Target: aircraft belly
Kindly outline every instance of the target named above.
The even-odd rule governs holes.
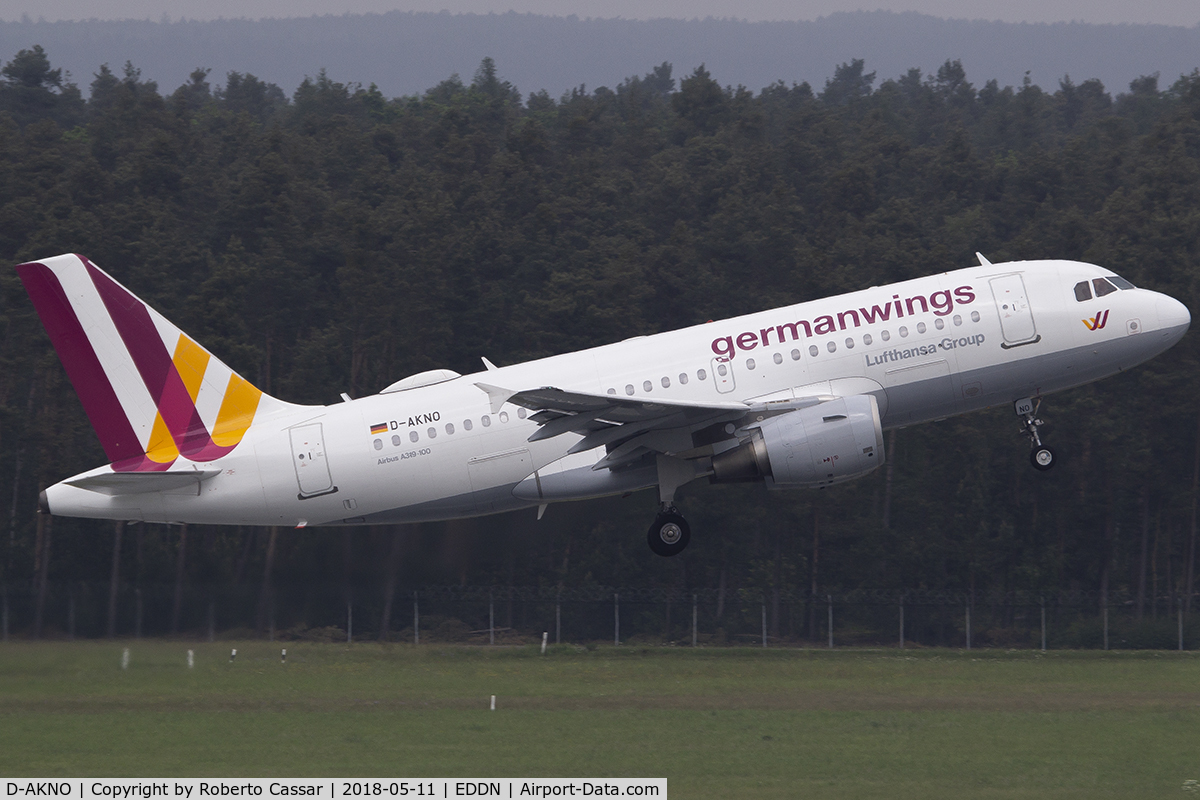
[[[471,492],[367,514],[362,517],[332,524],[389,524],[429,522],[480,516],[532,507],[538,504],[515,497],[512,493],[513,485],[505,485],[477,492]]]
[[[1120,371],[1150,358],[1154,354],[1146,350],[1147,337],[1127,336],[1108,341],[1013,361],[998,363],[958,373],[955,377],[960,388],[949,412],[941,402],[921,408],[915,400],[906,408],[903,417],[898,411],[894,390],[889,386],[888,393],[892,404],[883,422],[885,427],[912,424],[999,405],[1006,405],[1022,397],[1049,394],[1089,383]],[[922,389],[915,384],[911,389],[914,399]]]
[[[944,357],[919,364],[907,365],[887,370],[885,374],[885,387],[888,398],[886,419],[893,424],[904,424],[929,415],[935,418],[952,413],[954,408],[954,383],[949,362]]]

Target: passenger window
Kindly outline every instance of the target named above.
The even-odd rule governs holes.
[[[607,394],[611,395],[615,395],[617,393],[616,392],[615,388],[610,388],[607,390]]]
[[[377,438],[373,442],[374,449],[381,450],[383,446],[382,440]]]
[[[392,435],[392,444],[397,447],[401,445],[402,441],[399,435]]]
[[[793,360],[798,361],[801,359],[801,352],[797,349],[793,349],[791,352],[791,356]],[[815,346],[810,346],[810,352],[815,356],[817,351]]]
[[[962,317],[957,314],[953,316],[953,324],[956,326],[962,326]]]
[[[889,330],[883,329],[880,334],[882,340],[886,342],[890,340],[890,334]]]
[[[499,415],[500,423],[507,423],[509,419],[509,415],[506,411],[502,411]]]
[[[481,419],[482,425],[485,427],[489,427],[491,423],[490,415],[484,415]]]
[[[410,441],[414,443],[418,442],[419,439],[419,435],[417,431],[413,430],[414,431],[410,431],[409,436]]]
[[[661,385],[665,388],[670,388],[670,378],[665,376],[661,378]]]
[[[1125,279],[1115,275],[1108,276],[1108,280],[1112,282],[1118,289],[1127,290],[1136,288],[1132,283]]]
[[[643,390],[648,393],[652,391],[653,386],[650,380],[646,380],[643,384]]]
[[[836,352],[836,343],[833,341],[829,341],[827,344],[827,348],[830,353]]]
[[[753,370],[756,368],[756,364],[755,359],[749,358],[746,362],[747,370]]]
[[[681,373],[679,376],[679,381],[681,385],[686,385],[689,379],[687,373]]]
[[[451,423],[447,423],[445,427],[446,427],[446,434],[451,435],[455,433],[455,426]]]
[[[431,427],[427,430],[427,434],[428,438],[432,439],[436,438],[437,433],[436,429]]]
[[[906,338],[909,332],[906,326],[900,326],[899,330],[899,334],[902,338]]]
[[[922,334],[926,332],[926,326],[924,322],[919,322],[916,327],[917,327],[917,333]]]
[[[853,338],[846,338],[845,343],[847,349],[852,349],[855,345]]]
[[[774,363],[778,365],[783,363],[783,357],[781,353],[775,353],[773,356]]]
[[[1088,281],[1083,281],[1076,284],[1074,288],[1075,297],[1078,302],[1084,302],[1092,299],[1090,287]]]
[[[702,369],[698,369],[697,374],[698,380],[702,381],[706,380],[707,375],[706,370]]]
[[[980,321],[980,315],[978,311],[972,311],[971,316],[972,321],[976,323]]]
[[[717,369],[718,374],[723,377],[728,374],[728,369],[725,364],[718,364]]]
[[[819,355],[819,348],[815,345],[810,345],[809,350],[810,356],[815,357]],[[794,353],[798,353],[798,351],[793,351]]]
[[[1110,293],[1117,291],[1113,285],[1103,278],[1097,278],[1092,281],[1095,290],[1096,298],[1102,297]]]
[[[872,338],[870,334],[864,334],[863,339],[864,344],[869,346],[873,342]]]
[[[463,427],[465,431],[471,431],[473,427],[473,423],[471,419],[465,419],[463,422]]]
[[[518,408],[517,414],[519,419],[526,419],[527,415],[527,409],[523,408]]]
[[[937,318],[934,323],[936,328],[940,330],[944,329],[945,324],[943,319]]]
[[[635,391],[632,384],[627,384],[625,388],[625,393],[630,396],[634,395]]]

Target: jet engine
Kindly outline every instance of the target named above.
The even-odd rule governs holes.
[[[838,399],[768,418],[749,427],[750,439],[739,447],[714,456],[712,460],[712,482],[719,483],[763,480],[768,488],[823,487],[860,477],[880,466],[885,458],[880,417],[876,398],[870,395],[858,395]]]

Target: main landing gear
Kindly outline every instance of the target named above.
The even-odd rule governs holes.
[[[669,557],[677,555],[686,548],[690,540],[690,527],[674,506],[664,502],[660,511],[650,528],[647,537],[650,549],[656,554],[663,557]]]
[[[1023,418],[1023,425],[1024,433],[1029,437],[1031,446],[1030,460],[1033,467],[1040,471],[1050,470],[1057,462],[1056,452],[1050,447],[1042,443],[1039,433],[1039,427],[1045,423],[1036,416],[1041,402],[1040,398],[1036,399],[1028,398],[1016,401],[1015,406],[1016,413]]]
[[[685,519],[679,513],[674,504],[674,497],[677,489],[700,475],[695,462],[658,454],[656,458],[660,509],[647,534],[648,545],[657,556],[668,557],[676,556],[686,548],[690,540],[690,527]]]

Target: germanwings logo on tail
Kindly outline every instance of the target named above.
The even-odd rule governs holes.
[[[41,262],[19,265],[17,270],[115,471],[164,471],[181,456],[195,462],[211,462],[230,452],[238,445],[255,418],[265,395],[85,258],[69,254]]]
[[[1094,317],[1082,320],[1083,324],[1091,331],[1102,329],[1105,327],[1109,314],[1109,310],[1103,310]]]

